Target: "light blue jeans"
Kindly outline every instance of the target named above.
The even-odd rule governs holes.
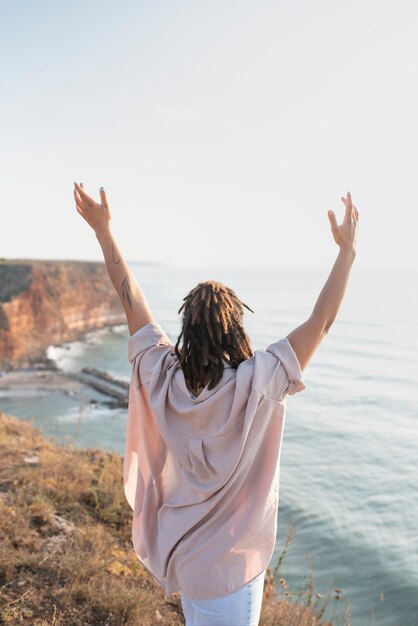
[[[180,592],[182,607],[185,619],[185,626],[258,626],[260,617],[263,596],[264,580],[266,569],[255,578],[237,591],[227,596],[209,600],[194,600],[189,598],[182,592]]]

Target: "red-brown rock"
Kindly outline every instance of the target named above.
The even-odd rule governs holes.
[[[0,368],[7,369],[24,366],[46,359],[46,349],[50,345],[74,340],[89,330],[126,322],[122,305],[109,277],[104,263],[77,261],[38,261],[14,260],[0,262]]]

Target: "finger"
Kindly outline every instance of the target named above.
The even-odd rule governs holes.
[[[106,215],[109,220],[111,219],[110,209],[109,208],[107,199],[105,191],[103,187],[100,188],[101,205],[105,211]]]
[[[105,191],[103,187],[100,187],[100,192],[101,204],[103,208],[108,209],[108,204],[106,195]]]
[[[75,199],[75,206],[78,213],[84,217],[84,211],[82,205],[80,205],[77,201],[77,199]]]
[[[84,215],[84,214],[88,212],[88,208],[81,202],[75,198],[76,209],[77,209],[79,213]]]
[[[353,208],[355,212],[356,219],[358,219],[359,215],[359,213],[356,207],[355,206],[354,204],[353,207]]]
[[[332,231],[338,230],[338,223],[334,212],[330,210],[328,212],[328,216],[331,226]]]
[[[343,220],[343,222],[349,221],[351,218],[351,212],[352,210],[351,205],[351,201],[350,192],[348,192],[347,197],[348,198],[342,197],[341,198],[345,206],[345,212]]]
[[[76,206],[76,207],[81,209],[82,207],[80,199],[75,189],[74,190],[74,198]]]
[[[76,189],[74,189],[74,197],[77,205],[78,204],[82,209],[82,201],[80,196]]]
[[[74,185],[80,196],[82,200],[86,201],[87,202],[94,203],[94,200],[85,192],[83,187],[77,183],[75,182],[74,181]]]
[[[349,219],[353,219],[351,218],[357,219],[358,215],[357,209],[354,206],[352,202],[351,192],[347,192],[347,196],[349,203]]]
[[[352,200],[351,193],[349,190],[347,193],[347,203],[349,212],[351,215],[352,207]]]
[[[343,223],[346,222],[349,218],[349,214],[350,212],[348,208],[348,200],[343,196],[342,195],[341,199],[344,204],[345,208],[345,211],[342,224]]]

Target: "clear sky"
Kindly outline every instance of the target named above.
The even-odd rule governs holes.
[[[75,210],[72,197],[72,180],[84,181],[86,190],[98,195],[99,185],[105,186],[111,206],[113,230],[126,259],[215,266],[327,267],[338,251],[331,234],[326,210],[333,208],[341,222],[344,206],[339,198],[349,190],[360,213],[357,261],[363,267],[418,267],[416,182],[418,133],[418,93],[416,76],[418,56],[418,3],[414,0],[318,0],[142,0],[0,1],[1,131],[1,203],[0,252],[1,257],[101,259],[101,252],[95,236]]]

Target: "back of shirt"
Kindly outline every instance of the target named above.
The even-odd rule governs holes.
[[[225,367],[222,378],[211,391],[207,385],[199,395],[193,398],[186,386],[184,376],[170,340],[159,324],[150,322],[129,338],[128,353],[132,368],[124,470],[126,496],[134,511],[133,540],[138,557],[160,582],[167,593],[182,590],[191,598],[207,599],[232,593],[266,568],[273,554],[277,525],[279,463],[284,424],[286,396],[305,389],[297,356],[286,338],[269,345],[266,350],[258,350],[236,368]],[[198,580],[205,572],[204,589]]]

